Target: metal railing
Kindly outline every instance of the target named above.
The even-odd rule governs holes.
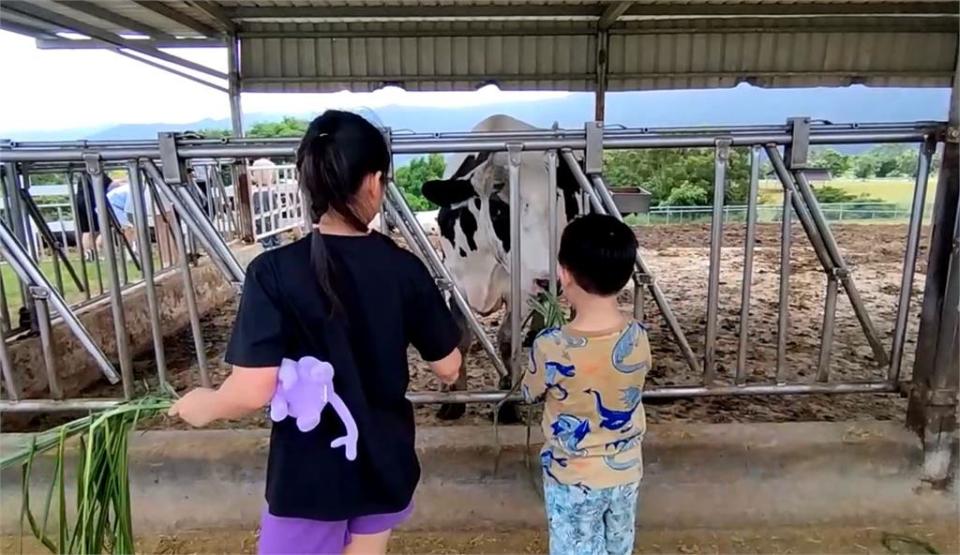
[[[907,222],[912,212],[911,206],[885,202],[871,203],[849,202],[851,203],[824,203],[820,205],[826,220],[832,222]],[[639,225],[649,225],[697,223],[709,222],[713,214],[713,208],[709,206],[652,206],[647,213],[629,216],[628,222]],[[764,223],[777,223],[783,219],[783,204],[777,204],[759,204],[755,207],[757,222]],[[747,223],[750,206],[745,205],[723,205],[722,218],[724,223]],[[924,205],[924,216],[929,215],[933,205]]]
[[[251,214],[254,230],[254,238],[259,240],[285,233],[301,227],[304,221],[304,213],[303,197],[299,188],[295,164],[286,164],[266,167],[249,168],[259,176],[251,185]]]
[[[897,391],[905,339],[931,153],[946,129],[939,123],[833,125],[792,123],[788,125],[735,128],[608,129],[589,124],[585,130],[396,135],[390,139],[393,154],[484,151],[506,152],[511,200],[510,225],[512,232],[510,267],[518,268],[523,247],[519,201],[521,156],[541,151],[548,168],[550,190],[556,191],[556,167],[561,163],[568,165],[592,211],[619,215],[602,174],[602,149],[709,147],[715,148],[714,196],[710,214],[710,257],[703,353],[694,352],[661,286],[639,254],[634,284],[634,312],[644,314],[645,291],[651,295],[672,337],[657,337],[654,341],[675,341],[688,367],[703,376],[699,383],[650,388],[643,394],[650,398],[726,395],[752,395],[818,393],[872,393]],[[829,226],[828,210],[817,203],[798,154],[806,144],[892,143],[919,143],[919,168],[910,211],[900,295],[891,347],[883,345]],[[231,139],[220,141],[161,138],[158,142],[106,143],[91,151],[69,145],[13,144],[0,149],[0,158],[12,179],[6,192],[23,187],[17,178],[24,167],[83,162],[101,202],[102,165],[118,161],[128,168],[135,197],[135,227],[142,242],[149,232],[142,195],[165,200],[175,216],[176,270],[183,275],[185,292],[191,290],[188,244],[195,241],[230,282],[240,285],[244,272],[227,245],[229,218],[219,221],[204,209],[183,168],[189,161],[239,159],[269,156],[290,158],[297,143],[293,140]],[[758,205],[758,174],[764,153],[772,165],[784,192],[784,206],[779,208],[784,231],[795,216],[811,244],[824,273],[826,292],[819,359],[813,381],[793,381],[786,379],[789,304],[781,301],[778,311],[778,363],[767,382],[747,382],[744,361],[749,342],[753,239],[762,210]],[[720,254],[725,218],[723,195],[727,180],[728,151],[732,146],[749,146],[751,163],[750,192],[744,215],[746,229],[737,365],[731,380],[723,381],[717,372],[717,350]],[[396,186],[389,184],[384,211],[462,312],[499,374],[516,376],[517,361],[521,348],[520,316],[524,305],[520,272],[510,274],[511,360],[503,360]],[[829,365],[836,315],[836,300],[841,291],[848,297],[874,356],[870,368],[885,369],[877,379],[857,382],[832,381]],[[43,276],[23,240],[22,215],[9,210],[0,229],[3,256],[17,268],[28,298],[40,306],[44,294],[68,324],[73,309],[61,300],[60,289]],[[283,200],[267,203],[252,216],[263,224],[260,234],[303,224],[303,201],[289,189],[296,177],[279,165],[276,189],[269,191]],[[122,298],[118,268],[120,242],[105,242],[108,282],[118,346],[123,344]],[[500,402],[512,396],[510,391],[471,390],[447,392],[411,392],[413,402]],[[18,400],[8,384],[6,400],[0,400],[0,410],[50,410],[88,408],[113,400]],[[167,380],[156,303],[148,298],[153,321],[153,340],[161,382]],[[789,292],[791,243],[782,240],[780,280],[781,299]],[[130,383],[130,353],[118,350],[121,381]],[[213,205],[238,207],[227,187],[218,188]],[[16,373],[4,352],[0,352],[5,379],[15,383]],[[203,340],[194,306],[190,317],[200,354]],[[148,292],[154,287],[155,272],[148,262],[142,267]],[[558,203],[550,202],[548,220],[554,219]],[[556,241],[551,241],[549,259],[556,261]],[[99,347],[84,345],[96,359]],[[112,360],[101,369],[112,380],[110,371]],[[100,214],[101,223],[108,228],[107,216]],[[84,331],[71,325],[78,337]],[[237,217],[239,209],[224,213]],[[145,263],[153,256],[143,252]]]

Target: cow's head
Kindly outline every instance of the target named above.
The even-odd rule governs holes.
[[[426,198],[440,207],[437,217],[445,265],[473,308],[482,314],[492,313],[509,299],[509,253],[511,248],[508,164],[505,154],[478,153],[462,157],[447,178],[423,184],[423,193]],[[522,252],[521,287],[526,295],[538,290],[549,274],[549,227],[547,221],[547,170],[542,152],[522,153],[520,177],[521,189],[521,248]],[[561,197],[557,213],[559,231],[578,212],[576,181],[561,161],[557,174],[558,193]]]

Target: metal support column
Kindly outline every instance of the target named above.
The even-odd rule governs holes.
[[[605,30],[600,30],[596,36],[596,72],[595,95],[595,121],[603,122],[605,118],[605,97],[607,86],[609,39],[609,33]]]
[[[716,369],[715,360],[718,322],[720,270],[726,178],[731,142],[728,138],[716,141],[715,154],[714,193],[711,223],[706,318],[706,325],[703,366],[703,381],[705,386],[711,385],[715,378]]]
[[[947,487],[957,460],[957,404],[960,385],[960,333],[957,322],[960,309],[960,60],[958,62],[950,104],[949,121],[936,193],[926,279],[907,418],[907,424],[918,432],[922,442],[924,455],[922,474],[925,480],[939,487]]]
[[[792,218],[791,207],[793,194],[792,190],[785,190],[782,207],[781,230],[781,243],[778,310],[777,341],[776,384],[783,384],[783,378],[786,368],[786,354],[787,338],[789,327],[789,285],[792,232]]]
[[[132,356],[129,346],[129,340],[123,304],[122,293],[117,266],[117,259],[113,241],[109,235],[111,227],[110,220],[110,210],[103,182],[104,177],[99,154],[92,153],[84,156],[86,170],[91,179],[95,197],[101,232],[106,234],[103,243],[106,271],[110,289],[109,294],[116,340],[117,354],[121,371],[123,389],[125,398],[130,399],[133,395],[133,379]]]
[[[759,192],[760,148],[755,146],[750,149],[750,159],[751,169],[747,203],[746,228],[745,237],[740,318],[738,342],[738,351],[735,383],[739,385],[744,383],[746,376],[746,356],[749,331],[749,318],[753,269],[753,258],[756,239],[757,207]]]
[[[549,279],[548,290],[552,296],[556,296],[558,292],[558,273],[557,264],[559,237],[558,195],[557,184],[557,153],[553,149],[544,153],[544,160],[547,170],[548,179],[547,184],[548,242],[548,257]]]
[[[157,299],[149,225],[143,188],[140,178],[139,164],[135,161],[128,163],[129,184],[133,205],[133,216],[140,256],[142,261],[142,271],[151,327],[152,338],[159,382],[162,386],[167,383],[165,355],[159,308],[159,303]]]
[[[228,92],[230,108],[232,131],[234,137],[243,137],[244,133],[243,128],[242,106],[241,99],[241,79],[239,61],[239,50],[240,46],[238,37],[234,34],[229,34],[226,40],[228,63]]]
[[[56,370],[56,363],[48,301],[49,296],[47,291],[41,286],[34,286],[30,288],[35,303],[41,347],[48,387],[52,397],[61,401],[65,396]]]
[[[918,163],[907,235],[901,284],[891,352],[888,379],[895,384],[899,379],[907,329],[916,263],[918,253],[931,160],[936,148],[936,140],[931,137],[920,146],[918,157]]]
[[[520,168],[522,153],[522,145],[518,143],[507,144],[509,185],[510,250],[510,291],[511,355],[510,372],[511,385],[515,384],[519,377],[522,330],[522,313],[526,299],[523,298],[522,275],[522,254],[521,219],[523,210],[520,186]]]

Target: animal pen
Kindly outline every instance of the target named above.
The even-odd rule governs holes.
[[[511,267],[518,268],[523,254],[520,229],[520,153],[542,152],[554,192],[559,164],[569,166],[591,211],[619,216],[602,170],[605,149],[709,148],[714,150],[714,184],[702,353],[692,347],[662,287],[642,255],[637,257],[632,300],[638,318],[650,313],[650,300],[670,332],[652,341],[675,343],[685,366],[701,377],[697,382],[646,389],[646,399],[715,396],[818,394],[910,394],[909,420],[922,436],[932,478],[943,479],[950,465],[944,461],[955,431],[960,283],[957,151],[957,3],[952,1],[759,3],[739,2],[622,2],[444,3],[424,7],[402,2],[256,6],[233,2],[140,2],[122,14],[96,2],[31,4],[4,1],[1,27],[33,36],[45,48],[107,48],[228,93],[235,138],[208,139],[164,133],[157,140],[0,144],[4,191],[0,244],[4,261],[17,272],[17,283],[0,283],[3,290],[19,289],[23,328],[14,321],[1,290],[4,339],[0,346],[5,412],[77,411],[110,407],[124,398],[71,398],[61,385],[63,353],[54,340],[55,327],[66,326],[108,382],[122,384],[125,399],[133,396],[135,377],[124,309],[127,292],[144,291],[158,382],[167,382],[162,313],[157,287],[160,274],[175,273],[180,281],[198,357],[199,384],[210,384],[193,278],[205,259],[239,292],[245,272],[233,249],[238,242],[307,226],[302,198],[282,189],[296,179],[291,167],[282,165],[277,184],[248,184],[245,161],[262,157],[291,160],[296,140],[243,138],[240,92],[326,92],[346,88],[359,91],[396,83],[413,90],[463,90],[494,81],[505,88],[544,88],[596,92],[596,120],[579,129],[503,132],[416,133],[385,130],[393,155],[476,152],[506,152],[509,170]],[[624,128],[603,123],[606,91],[733,86],[741,81],[764,86],[833,86],[857,83],[884,86],[955,86],[949,122],[835,124],[796,117],[783,124],[670,128]],[[891,343],[884,343],[809,181],[810,146],[903,143],[917,145],[918,172],[914,183]],[[57,172],[89,182],[98,206],[107,206],[103,177],[107,170],[126,171],[133,200],[138,252],[119,236],[109,210],[98,210],[99,226],[115,239],[103,241],[103,264],[72,260],[61,238],[45,226],[30,195],[32,174]],[[730,150],[747,148],[751,167],[742,264],[736,362],[731,373],[718,371],[717,348],[724,199]],[[395,227],[461,311],[499,376],[519,367],[523,302],[520,272],[511,273],[511,360],[503,360],[395,184],[389,183],[383,221]],[[818,357],[809,362],[811,380],[799,380],[787,363],[793,224],[799,224],[825,277]],[[778,280],[778,311],[774,323],[750,319],[760,165],[768,159],[783,191]],[[936,192],[926,285],[912,381],[901,378],[932,154],[939,147],[944,153]],[[838,298],[847,297],[870,350],[870,380],[846,381],[830,377]],[[32,332],[39,336],[43,365],[43,395],[21,395],[24,369],[13,364],[11,349]],[[777,328],[776,362],[760,380],[749,376],[744,363],[754,329],[761,324]],[[501,403],[514,398],[509,390],[411,391],[413,403]],[[160,50],[169,46],[227,46],[228,72],[213,70]],[[114,334],[110,350],[93,338],[77,313],[96,302],[109,302]],[[172,255],[155,260],[150,238],[163,220],[173,232]],[[27,235],[35,227],[53,254],[53,280],[38,262],[42,250]],[[254,194],[285,200],[254,212]],[[812,55],[802,58],[793,43],[810,39]],[[76,303],[64,296],[71,281],[83,297]],[[122,29],[147,34],[149,41],[124,38]],[[557,209],[557,194],[548,194],[550,222]],[[68,40],[58,34],[67,29],[88,39]],[[550,260],[555,260],[557,234],[551,233]],[[71,197],[73,214],[81,209]]]

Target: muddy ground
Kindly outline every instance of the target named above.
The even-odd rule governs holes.
[[[906,401],[896,395],[813,395],[805,396],[725,397],[674,400],[648,406],[649,421],[758,422],[875,419],[903,419]],[[674,225],[637,228],[643,255],[664,292],[699,360],[703,352],[708,262],[709,229],[708,225]],[[875,325],[889,353],[901,279],[906,226],[897,224],[844,224],[832,228]],[[812,382],[816,373],[826,279],[801,227],[793,227],[790,284],[790,324],[783,380],[793,383]],[[775,377],[780,244],[778,224],[759,225],[756,240],[746,370],[748,383],[771,382]],[[744,226],[727,225],[723,239],[717,355],[717,383],[731,383],[735,370],[743,262]],[[876,362],[842,288],[838,304],[830,381],[880,380],[887,373]],[[698,385],[701,379],[687,365],[650,296],[645,296],[654,360],[647,386]],[[229,370],[221,360],[237,305],[230,302],[203,317],[202,325],[213,382],[221,381]],[[198,383],[194,345],[188,328],[165,342],[172,384],[182,390]],[[917,332],[926,260],[926,245],[928,230],[924,230],[913,294],[902,378],[909,378]],[[476,345],[468,358],[469,388],[494,389],[497,384],[496,373],[483,352]],[[419,358],[411,351],[411,391],[438,390],[439,385]],[[152,352],[138,358],[136,368],[146,384],[155,382]],[[470,405],[464,421],[489,422],[490,406]],[[422,406],[417,413],[421,423],[438,424],[435,406]],[[110,387],[96,386],[83,394],[90,397],[118,396]],[[632,309],[632,286],[620,295],[625,310]],[[492,336],[502,315],[494,315],[483,322]],[[250,419],[249,425],[263,425],[262,417]]]

